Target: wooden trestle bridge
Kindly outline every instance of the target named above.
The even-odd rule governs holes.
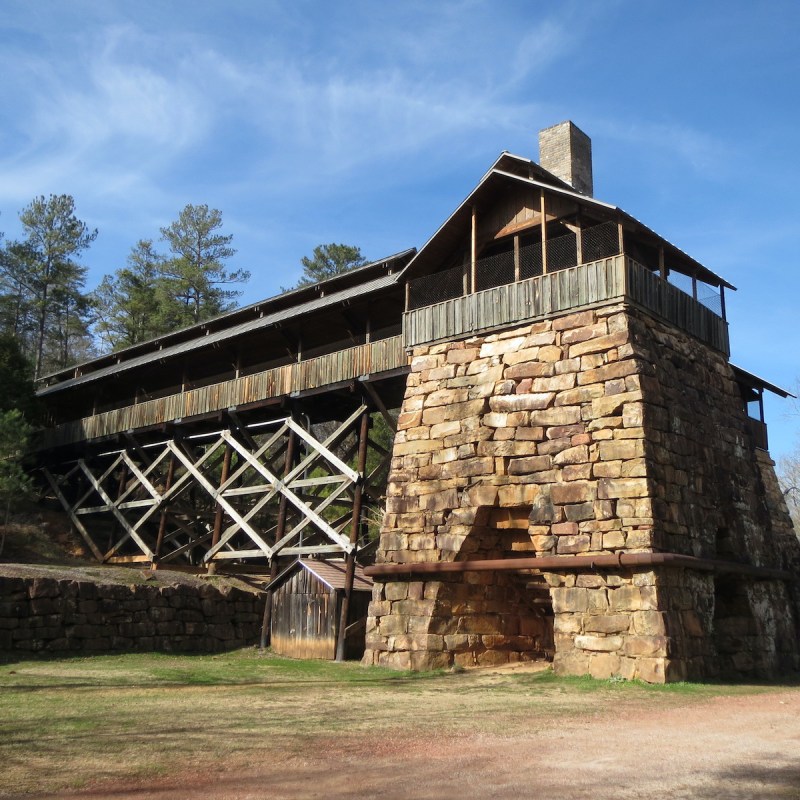
[[[427,342],[452,339],[609,302],[629,302],[662,316],[725,352],[728,347],[722,280],[620,209],[584,196],[528,159],[503,154],[475,189],[420,251],[409,250],[317,284],[294,291],[46,377],[38,390],[50,418],[38,444],[39,469],[47,489],[60,503],[96,558],[102,562],[271,571],[299,556],[345,556],[352,572],[356,554],[365,554],[375,536],[392,449],[393,411],[401,406],[412,347]],[[716,309],[704,301],[703,290],[713,293]]]

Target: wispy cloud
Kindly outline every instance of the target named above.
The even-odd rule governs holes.
[[[593,130],[597,133],[622,144],[639,148],[646,151],[652,160],[659,152],[664,157],[672,158],[676,157],[693,168],[696,172],[711,176],[717,175],[731,163],[733,154],[732,145],[718,137],[692,127],[684,122],[668,122],[649,120],[640,116],[622,122],[605,118],[597,118],[593,120]]]

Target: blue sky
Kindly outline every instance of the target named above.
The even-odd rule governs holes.
[[[570,118],[593,139],[595,195],[628,211],[740,288],[727,297],[734,362],[790,389],[800,376],[800,327],[796,322],[800,292],[798,211],[800,100],[800,5],[792,0],[707,2],[620,0],[569,2],[269,2],[151,2],[3,0],[0,29],[0,227],[10,239],[19,235],[17,213],[37,194],[72,193],[80,216],[101,233],[86,256],[91,286],[121,265],[138,238],[153,237],[189,202],[217,206],[239,252],[230,264],[253,272],[242,303],[274,294],[299,276],[299,260],[318,244],[333,241],[359,245],[369,259],[423,244],[471,189],[502,149],[536,159],[538,129]],[[800,422],[787,402],[768,401],[772,454],[779,457],[795,445]]]

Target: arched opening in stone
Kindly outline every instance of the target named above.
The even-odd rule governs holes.
[[[502,664],[523,661],[552,659],[554,650],[553,611],[549,588],[537,571],[516,572],[497,570],[493,571],[470,571],[442,576],[429,633],[444,633],[444,646],[450,663],[465,666]],[[510,558],[534,554],[527,528],[531,507],[500,508],[482,507],[477,512],[474,523],[455,557],[456,561]]]

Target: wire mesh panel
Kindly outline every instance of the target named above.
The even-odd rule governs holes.
[[[476,264],[476,290],[482,290],[510,283],[515,280],[514,259],[514,252],[505,252],[479,260]]]
[[[543,269],[542,250],[541,243],[537,242],[520,248],[520,278],[524,280],[542,275]]]
[[[696,283],[696,297],[697,301],[716,314],[721,317],[722,315],[722,303],[719,291],[718,289],[698,280]],[[693,296],[695,291],[691,277],[675,271],[669,271],[668,278],[668,282],[688,295]]]
[[[722,303],[720,293],[712,287],[702,283],[698,283],[698,301],[716,314],[721,317],[723,316],[722,309]]]
[[[582,262],[587,263],[615,255],[620,253],[618,229],[617,224],[613,222],[607,222],[581,230]]]
[[[463,283],[464,269],[462,265],[448,270],[417,278],[409,283],[409,309],[413,310],[457,297],[463,294]]]
[[[577,265],[577,237],[573,234],[568,234],[550,239],[546,242],[547,263],[547,272],[556,271]]]

